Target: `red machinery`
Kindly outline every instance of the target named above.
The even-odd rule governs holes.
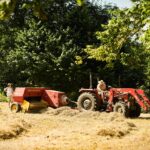
[[[147,112],[150,110],[150,101],[146,96],[143,90],[139,89],[127,88],[111,88],[107,91],[104,91],[103,94],[98,94],[98,93],[97,89],[81,89],[79,92],[81,93],[78,99],[78,102],[77,102],[79,110],[94,110],[109,111],[109,112],[113,111],[122,113],[125,117],[139,117],[141,112],[141,108]]]
[[[64,92],[62,92],[51,90],[47,88],[37,87],[38,88],[29,87],[26,87],[22,88],[16,88],[12,96],[11,100],[10,109],[15,112],[17,112],[21,110],[26,111],[28,111],[29,108],[34,107],[51,107],[55,108],[69,104],[68,103],[68,99]]]

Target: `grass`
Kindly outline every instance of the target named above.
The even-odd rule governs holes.
[[[2,93],[0,93],[0,102],[8,102],[8,100],[6,96]]]

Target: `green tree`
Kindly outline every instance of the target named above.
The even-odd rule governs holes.
[[[121,81],[120,76],[126,72],[127,75],[125,77],[121,77],[124,83],[124,79],[126,79],[129,74],[133,76],[129,76],[128,80],[129,82],[131,78],[132,80],[133,81],[129,83],[132,83],[134,87],[138,81],[143,84],[144,71],[147,66],[146,65],[148,60],[147,59],[148,55],[146,54],[146,50],[144,49],[143,44],[140,40],[140,37],[149,30],[149,23],[150,19],[149,17],[150,11],[149,6],[150,8],[150,2],[146,0],[143,0],[136,2],[134,6],[130,9],[116,10],[112,12],[112,17],[109,21],[108,24],[104,25],[103,26],[104,31],[102,32],[100,31],[96,32],[97,39],[99,40],[99,44],[87,46],[86,50],[85,50],[88,54],[90,59],[91,58],[106,63],[106,69],[107,67],[111,70],[116,70],[115,72],[119,74],[114,78],[119,78],[117,79]],[[137,71],[138,73],[138,77],[136,77],[137,75]],[[146,45],[147,41],[144,45]],[[129,72],[126,71],[129,70]],[[132,78],[135,77],[137,78]]]
[[[102,29],[101,24],[106,24],[107,20],[110,18],[110,14],[108,13],[108,9],[115,9],[111,7],[107,7],[103,8],[100,6],[93,5],[91,2],[85,2],[83,6],[78,6],[74,0],[67,0],[63,1],[57,0],[52,0],[42,1],[40,4],[42,10],[46,15],[46,19],[42,19],[37,15],[34,14],[33,8],[27,5],[23,4],[28,1],[21,0],[16,3],[15,7],[14,12],[9,19],[3,21],[7,26],[11,32],[11,35],[7,30],[5,25],[2,26],[2,30],[4,29],[7,31],[1,35],[6,37],[5,41],[9,41],[12,45],[11,48],[7,49],[8,43],[4,41],[1,46],[1,51],[6,52],[2,60],[1,66],[4,68],[0,76],[1,82],[13,82],[17,86],[22,86],[31,84],[41,86],[50,86],[54,88],[59,90],[70,91],[77,91],[81,87],[89,87],[89,72],[96,74],[103,73],[107,69],[103,69],[104,64],[94,60],[88,60],[87,55],[83,50],[87,44],[95,44],[99,41],[94,36],[97,30],[101,31]],[[80,58],[81,56],[83,59],[83,63],[79,63]],[[94,84],[96,84],[96,78],[94,78]]]
[[[62,34],[56,33],[52,33],[43,25],[39,22],[33,21],[35,20],[29,20],[31,21],[27,21],[27,23],[28,27],[23,29],[18,32],[17,33],[15,41],[15,48],[10,51],[6,58],[7,59],[7,63],[11,71],[13,69],[14,78],[17,80],[29,82],[33,82],[34,84],[41,85],[50,85],[54,86],[58,84],[61,85],[61,83],[68,79],[69,74],[70,70],[69,70],[72,65],[74,65],[74,57],[77,50],[77,46],[74,45],[68,34],[69,30],[69,28],[66,30],[62,30]],[[16,74],[18,70],[19,74]],[[61,77],[62,81],[59,81]]]
[[[45,12],[44,12],[42,7],[42,3],[46,3],[46,1],[40,2],[42,1],[36,0],[31,0],[33,1],[27,0],[22,0],[23,4],[22,7],[29,9],[31,9],[32,8],[34,15],[39,17],[44,20],[47,20],[47,16]],[[3,19],[1,20],[5,19],[8,19],[15,10],[17,3],[20,3],[19,0],[1,0],[0,3],[0,20]],[[86,0],[76,0],[76,3],[80,6],[84,5],[85,1]]]

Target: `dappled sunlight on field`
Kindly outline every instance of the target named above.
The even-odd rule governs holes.
[[[11,113],[8,108],[8,104],[4,103],[0,103],[0,107],[1,111],[0,116],[0,120],[1,124],[0,129],[0,150],[5,149],[9,150],[13,149],[18,150],[28,150],[26,149],[35,150],[97,150],[101,149],[106,150],[111,150],[138,149],[136,150],[150,149],[150,114],[143,114],[137,119],[127,119],[116,113],[94,112],[80,112],[77,110],[72,109],[68,107],[64,107],[56,109],[49,108],[38,113]]]

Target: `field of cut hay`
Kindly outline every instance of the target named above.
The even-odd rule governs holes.
[[[143,114],[137,119],[127,119],[123,118],[120,114],[115,113],[95,112],[79,112],[78,110],[74,110],[68,107],[64,107],[57,109],[48,108],[48,109],[40,111],[39,113],[20,113],[14,114],[9,111],[7,103],[0,103],[0,124],[1,122],[0,131],[0,150],[64,150],[127,150],[150,150],[150,114]]]

